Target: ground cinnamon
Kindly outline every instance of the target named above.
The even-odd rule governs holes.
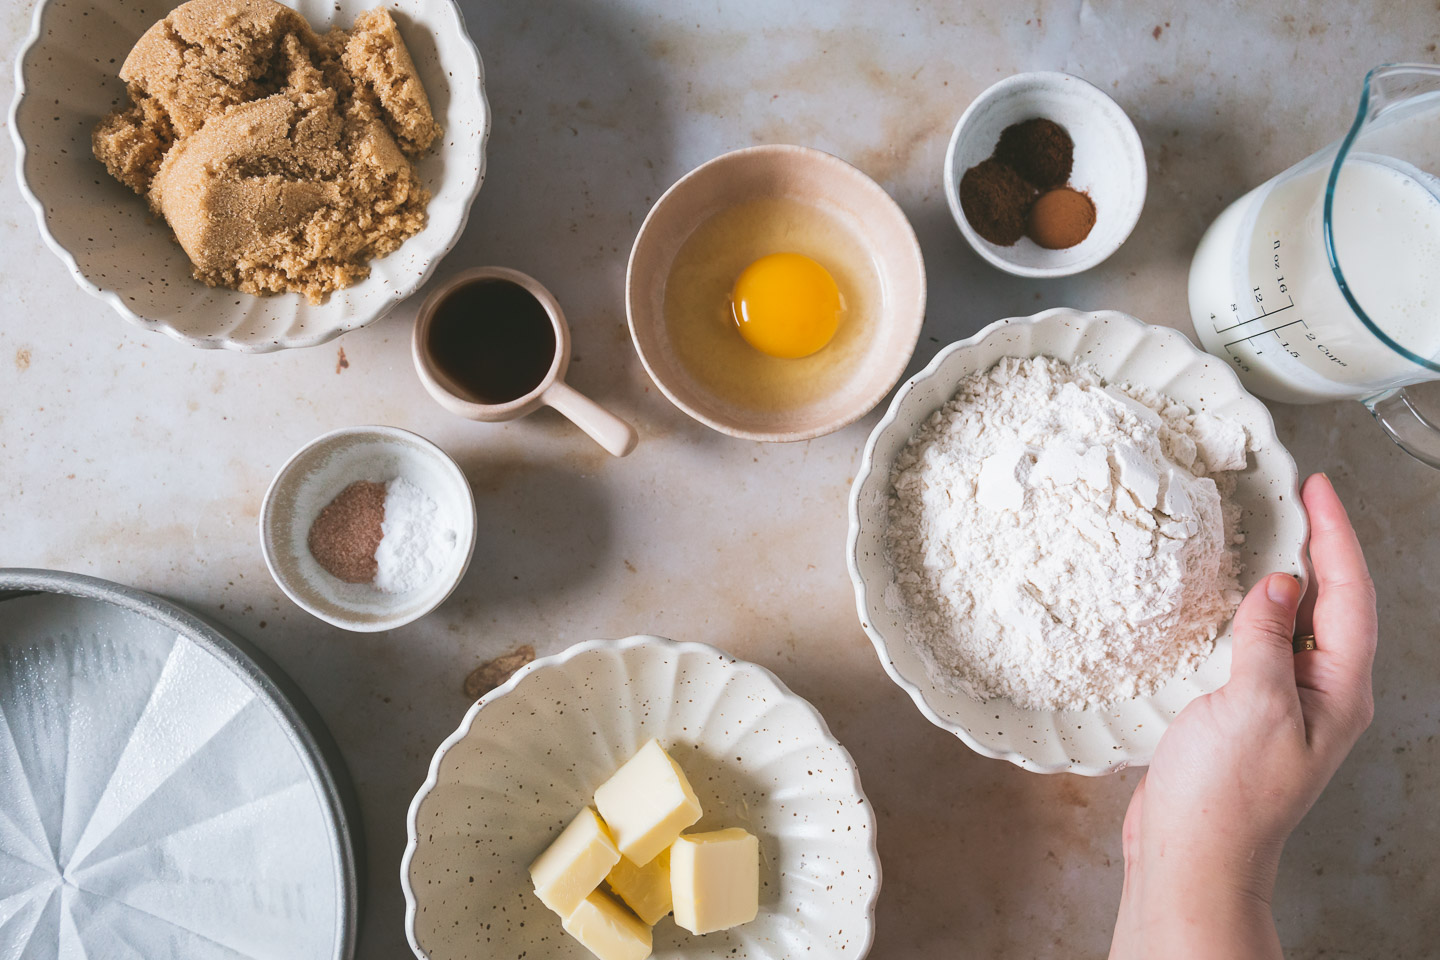
[[[1084,240],[1094,226],[1096,217],[1094,204],[1087,194],[1064,186],[1042,193],[1032,204],[1028,215],[1026,234],[1038,245],[1047,249],[1064,249],[1074,246]]]
[[[368,583],[375,580],[378,567],[375,554],[383,535],[387,485],[382,482],[357,481],[344,488],[316,517],[309,530],[307,544],[312,555],[322,568],[340,580],[351,583]]]

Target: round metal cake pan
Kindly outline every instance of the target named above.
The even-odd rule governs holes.
[[[0,641],[13,619],[5,616],[7,602],[41,593],[97,602],[133,614],[194,644],[228,669],[266,707],[291,745],[314,791],[327,834],[323,842],[333,854],[335,903],[333,960],[353,960],[361,905],[360,881],[363,870],[363,843],[358,803],[343,760],[322,719],[297,686],[266,655],[240,636],[217,626],[178,605],[148,593],[89,576],[49,570],[16,568],[0,570]]]

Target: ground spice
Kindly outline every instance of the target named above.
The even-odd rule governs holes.
[[[1046,118],[1033,118],[1007,127],[1001,134],[994,152],[995,158],[1011,167],[1025,179],[1042,191],[1065,184],[1071,174],[1073,166],[1073,141],[1062,126]]]
[[[340,580],[351,583],[369,583],[375,579],[378,567],[375,554],[382,538],[387,486],[384,482],[357,481],[349,485],[320,511],[309,530],[307,544],[312,555],[322,568]]]
[[[992,156],[966,171],[961,180],[959,195],[965,219],[983,239],[1001,246],[1011,246],[1027,235],[1038,245],[1047,249],[1064,249],[1082,242],[1096,223],[1095,206],[1088,196],[1065,185],[1073,169],[1073,141],[1063,127],[1045,118],[1032,118],[1004,128]]]
[[[1038,245],[1047,249],[1064,249],[1074,246],[1084,240],[1095,224],[1096,216],[1094,204],[1087,194],[1064,186],[1041,194],[1031,206],[1027,220],[1026,234]]]
[[[991,157],[967,170],[961,180],[959,193],[965,217],[975,231],[986,240],[1002,246],[1014,245],[1025,233],[1027,211],[1037,191],[1011,167]]]

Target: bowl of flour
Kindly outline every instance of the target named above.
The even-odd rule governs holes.
[[[1029,318],[1002,320],[940,351],[927,368],[904,385],[868,441],[850,498],[849,564],[859,616],[886,670],[933,723],[956,734],[977,752],[1037,771],[1096,775],[1147,762],[1170,720],[1194,698],[1221,686],[1230,674],[1230,621],[1244,591],[1271,571],[1304,574],[1305,523],[1295,463],[1277,439],[1269,412],[1223,362],[1196,349],[1182,334],[1117,313],[1053,309]]]

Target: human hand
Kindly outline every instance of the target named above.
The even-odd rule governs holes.
[[[1127,875],[1110,958],[1222,958],[1281,957],[1269,903],[1284,842],[1317,798],[1373,716],[1371,673],[1377,634],[1375,592],[1355,533],[1328,478],[1315,474],[1304,483],[1302,498],[1311,523],[1312,598],[1303,603],[1298,582],[1285,574],[1272,574],[1251,589],[1234,618],[1232,675],[1224,687],[1191,703],[1167,730],[1129,805],[1122,836]],[[1292,635],[1314,633],[1318,650],[1293,654]]]

